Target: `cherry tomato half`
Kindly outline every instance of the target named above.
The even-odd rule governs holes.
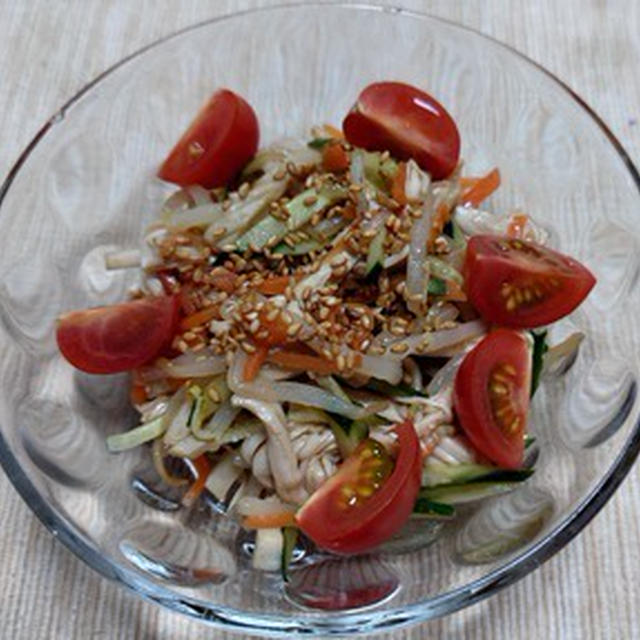
[[[206,188],[212,188],[226,185],[245,165],[256,152],[259,139],[259,130],[257,118],[252,108],[244,99],[227,89],[221,89],[216,91],[199,113],[166,158],[157,175],[162,179],[183,186],[198,184]]]
[[[343,128],[346,139],[352,144],[370,150],[387,151],[401,160],[413,159],[436,180],[447,177],[457,167],[460,151],[460,137],[456,124],[444,107],[426,93],[412,86],[397,82],[381,82],[369,85],[360,94],[356,103],[343,122]]]
[[[466,355],[458,370],[454,384],[453,405],[461,427],[476,450],[494,463],[505,468],[518,468],[522,466],[525,430],[529,403],[531,379],[531,350],[524,334],[518,331],[500,328],[490,332]]]
[[[589,270],[574,259],[532,242],[491,235],[473,236],[469,241],[463,270],[466,284],[468,299],[484,319],[503,326],[518,328],[532,328],[550,323],[570,313],[582,302],[597,281]]]
[[[419,442],[412,423],[406,422],[395,427],[399,446],[398,454],[394,464],[382,446],[376,441],[369,439],[362,442],[332,477],[315,492],[296,514],[296,521],[301,530],[313,540],[319,547],[339,553],[357,553],[366,551],[378,545],[398,531],[406,521],[411,513],[419,490],[421,477],[421,462]]]
[[[174,334],[178,319],[179,302],[177,296],[146,298],[115,305],[70,312],[62,315],[58,321],[56,336],[59,348],[66,359],[77,368],[89,373],[105,374],[131,370],[153,359],[168,345]]]

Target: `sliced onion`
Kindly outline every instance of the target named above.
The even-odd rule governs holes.
[[[268,516],[278,514],[288,510],[295,512],[295,506],[285,503],[276,495],[273,495],[265,498],[261,498],[249,496],[245,496],[239,499],[236,505],[236,510],[239,515],[246,516]]]
[[[159,368],[163,371],[165,376],[172,378],[189,378],[206,377],[219,374],[225,372],[227,368],[226,359],[222,356],[215,356],[208,352],[195,352],[187,351],[176,358],[172,360],[162,360],[158,362]]]
[[[371,411],[359,407],[331,393],[312,385],[302,383],[290,382],[278,382],[273,385],[273,390],[279,402],[291,402],[302,405],[323,409],[332,413],[336,413],[352,419],[358,419],[370,414]]]
[[[430,188],[431,180],[429,174],[421,170],[414,160],[410,160],[406,166],[406,172],[404,189],[407,199],[411,201],[417,201],[424,200]]]
[[[393,360],[401,360],[410,354],[437,356],[446,356],[457,353],[464,345],[469,340],[480,337],[486,333],[487,327],[481,319],[459,324],[455,328],[433,331],[398,339],[391,344],[405,343],[410,348],[402,353],[394,353],[389,349],[387,358]],[[426,348],[419,348],[424,344]]]
[[[192,429],[193,436],[200,440],[219,440],[231,425],[240,412],[240,409],[232,406],[230,400],[226,400],[220,406],[211,419],[203,426],[198,429]]]
[[[427,243],[431,229],[433,213],[435,206],[435,198],[430,190],[421,195],[423,200],[421,217],[415,220],[411,229],[407,266],[406,287],[407,305],[412,312],[417,315],[421,313],[426,303],[429,278],[429,267],[426,261],[427,251]],[[408,166],[414,161],[409,161]]]
[[[105,256],[105,266],[107,270],[111,270],[138,267],[142,267],[142,252],[137,249],[128,249],[110,253]]]
[[[270,403],[250,398],[238,396],[233,396],[232,405],[248,410],[261,420],[268,434],[266,452],[270,469],[278,495],[284,500],[298,505],[306,499],[307,493],[302,485],[303,480],[286,423],[286,417],[279,403]],[[255,474],[257,453],[252,462]],[[282,385],[288,385],[294,383],[276,383]]]
[[[481,234],[488,234],[507,235],[513,220],[513,216],[509,214],[503,215],[496,215],[480,209],[459,206],[455,208],[454,219],[464,233],[469,236]],[[548,231],[528,218],[527,222],[521,233],[521,239],[535,242],[542,245],[547,243],[550,235]]]
[[[440,301],[430,306],[425,320],[438,326],[438,323],[452,321],[456,320],[460,313],[458,308],[453,304]]]
[[[239,348],[234,355],[232,362],[227,374],[227,383],[231,391],[240,396],[262,400],[266,402],[276,402],[277,398],[272,389],[272,385],[273,381],[260,373],[256,377],[253,382],[244,382],[244,371],[247,355]]]
[[[185,486],[189,483],[188,479],[175,476],[168,471],[165,464],[165,454],[163,442],[159,439],[154,441],[152,449],[152,460],[156,471],[161,478],[163,482],[172,487],[180,487]]]

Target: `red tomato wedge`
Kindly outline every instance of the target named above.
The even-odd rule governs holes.
[[[259,140],[259,130],[257,118],[251,106],[241,97],[227,89],[217,90],[204,106],[171,151],[158,171],[158,176],[162,179],[183,186],[198,184],[206,188],[212,188],[226,185],[234,178],[256,152]]]
[[[56,335],[59,348],[66,359],[77,368],[89,373],[109,374],[134,369],[154,358],[168,345],[174,334],[177,325],[179,304],[177,296],[145,298],[116,305],[69,312],[59,317]]]
[[[463,271],[469,300],[485,320],[507,327],[520,328],[532,328],[551,323],[573,311],[585,298],[596,282],[595,278],[587,268],[572,258],[531,242],[499,236],[479,235],[471,238],[468,244]]]
[[[477,451],[494,463],[503,468],[514,469],[522,466],[524,447],[524,437],[529,403],[531,379],[531,350],[524,334],[518,331],[500,328],[491,332],[466,355],[458,370],[454,384],[453,405],[461,427]]]
[[[382,445],[371,439],[363,441],[332,477],[315,492],[296,514],[296,521],[301,530],[320,547],[338,553],[358,553],[370,550],[390,537],[402,527],[411,513],[420,487],[421,473],[421,462],[419,442],[412,423],[408,421],[395,427],[399,446],[394,465]]]
[[[413,159],[436,180],[447,177],[457,167],[460,151],[460,136],[455,122],[442,105],[426,93],[412,86],[397,82],[381,82],[369,85],[360,94],[356,103],[343,122],[343,128],[346,139],[352,144],[370,150],[387,151],[401,160]]]

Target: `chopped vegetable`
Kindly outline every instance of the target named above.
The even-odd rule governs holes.
[[[460,182],[462,189],[460,199],[463,204],[477,207],[495,191],[497,190],[501,182],[500,171],[496,168],[484,176],[479,178],[461,178]]]
[[[533,397],[533,396],[539,384],[544,362],[544,356],[549,348],[546,341],[547,332],[543,331],[538,333],[533,331],[531,333],[533,340],[532,367],[531,384],[530,396]]]

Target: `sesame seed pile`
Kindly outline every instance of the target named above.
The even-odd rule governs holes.
[[[261,248],[251,243],[241,251],[223,226],[212,229],[167,230],[151,240],[159,260],[147,268],[147,277],[159,279],[166,293],[179,294],[184,314],[190,319],[189,326],[175,337],[173,347],[180,352],[205,350],[220,356],[241,349],[251,355],[262,343],[274,348],[289,348],[322,356],[344,374],[352,373],[362,354],[384,356],[388,348],[376,337],[382,333],[398,338],[442,326],[430,326],[423,313],[417,314],[408,309],[405,291],[406,260],[403,256],[385,269],[380,263],[372,269],[366,266],[372,242],[383,228],[382,255],[386,257],[406,253],[413,224],[423,215],[420,202],[401,204],[384,188],[373,189],[354,182],[349,170],[330,172],[323,169],[321,162],[302,164],[287,162],[271,175],[274,181],[287,181],[283,196],[267,204],[262,215],[287,224],[290,215],[285,205],[302,192],[313,190],[301,203],[306,207],[314,207],[323,188],[341,189],[344,195],[315,213],[301,227],[289,229],[284,237],[272,236]],[[451,249],[446,237],[438,233],[430,246],[431,254],[447,254]],[[256,178],[254,174],[237,186],[236,195],[241,201],[250,195]],[[208,195],[226,211],[232,206],[228,195],[214,190]],[[396,355],[408,351],[408,345],[396,339],[389,348]],[[318,287],[311,276],[321,269],[329,270]],[[336,142],[347,152],[353,151],[347,143]],[[380,175],[379,184],[389,184],[388,176]],[[304,242],[309,245],[308,251],[296,251]],[[390,159],[387,151],[379,157],[382,162]],[[429,304],[442,304],[431,298]]]

